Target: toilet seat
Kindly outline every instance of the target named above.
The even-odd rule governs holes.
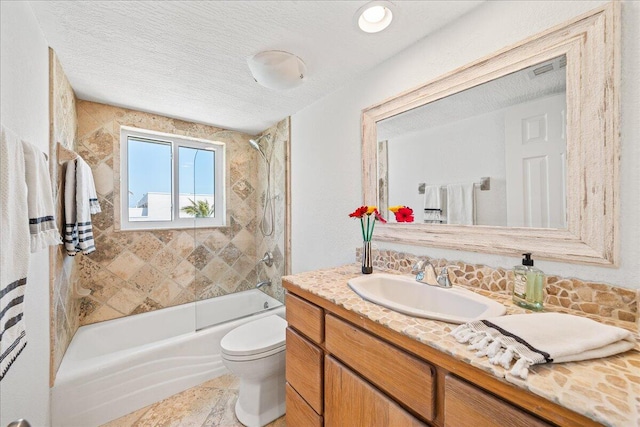
[[[228,333],[222,338],[221,343],[222,357],[228,360],[243,361],[264,358],[285,350],[285,339],[287,322],[279,316],[272,315],[249,322],[234,329]]]

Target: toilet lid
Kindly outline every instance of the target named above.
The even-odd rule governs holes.
[[[228,355],[239,356],[244,356],[262,353],[284,346],[287,323],[284,319],[276,315],[272,315],[249,322],[234,329],[228,333],[222,338],[221,343],[222,352]]]

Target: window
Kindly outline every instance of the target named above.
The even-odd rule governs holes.
[[[184,228],[221,226],[225,225],[224,173],[225,167],[225,147],[223,143],[154,132],[132,128],[121,127],[121,229],[126,230]]]

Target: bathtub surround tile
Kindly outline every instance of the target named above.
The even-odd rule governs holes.
[[[232,267],[240,257],[243,253],[231,242],[222,250],[217,254],[228,266]]]
[[[107,301],[107,305],[123,314],[129,314],[146,299],[146,293],[138,289],[131,287],[136,285],[129,285],[129,286],[121,288],[114,296]]]
[[[88,324],[106,321],[121,317],[122,313],[106,305],[103,305],[100,307],[84,319],[84,324]]]
[[[150,298],[146,297],[143,302],[134,309],[130,314],[133,315],[142,313],[163,308],[163,306],[159,304],[155,301]]]
[[[221,231],[217,229],[212,231],[204,241],[203,244],[205,246],[212,252],[217,254],[220,250],[224,248],[230,241],[229,237],[221,232]],[[255,238],[251,236],[254,242]]]
[[[159,271],[166,277],[170,277],[171,273],[175,270],[182,261],[182,259],[168,248],[164,248],[154,257],[151,260],[149,265],[153,266]]]
[[[189,285],[195,276],[196,269],[188,260],[184,260],[171,272],[172,273],[168,276],[183,288]]]
[[[74,149],[85,157],[93,170],[103,212],[94,218],[97,251],[86,257],[71,262],[79,276],[81,285],[92,290],[93,295],[86,299],[75,300],[67,295],[65,311],[76,310],[68,315],[70,329],[79,324],[87,324],[120,314],[118,318],[139,311],[152,310],[194,301],[195,297],[206,298],[254,287],[257,279],[253,265],[257,260],[258,247],[263,241],[257,226],[266,179],[265,168],[257,154],[248,144],[249,135],[146,113],[85,101],[76,101],[77,121],[70,140],[73,145],[77,132],[77,144]],[[208,229],[119,232],[119,217],[113,213],[119,209],[120,155],[119,131],[122,125],[184,135],[191,137],[223,141],[227,144],[227,226]],[[284,164],[286,138],[279,135],[273,146],[278,148],[273,155],[274,174],[273,183],[284,182],[278,165]],[[264,273],[280,288],[280,278],[284,271],[284,264]],[[267,246],[284,245],[283,233],[277,232]],[[273,148],[266,138],[260,143],[269,154]],[[278,125],[287,131],[281,134],[288,136],[288,119]],[[276,202],[276,209],[284,211],[284,199]],[[56,187],[62,189],[61,172],[55,181]],[[282,194],[285,188],[276,190]]]
[[[212,260],[214,256],[204,245],[200,245],[194,249],[192,253],[186,258],[196,269],[201,270]]]
[[[164,307],[168,307],[171,303],[183,290],[177,283],[167,277],[160,285],[156,287],[149,293],[149,297],[155,301],[159,306]]]
[[[130,246],[129,250],[145,262],[149,262],[153,258],[159,255],[164,249],[164,244],[150,233],[145,233],[134,243]],[[163,262],[167,260],[163,260]],[[153,265],[157,267],[159,266]]]
[[[165,276],[164,274],[155,268],[148,264],[144,264],[133,276],[129,281],[132,287],[134,287],[147,295],[153,291],[156,286],[161,282]]]
[[[182,258],[186,258],[193,252],[195,248],[193,236],[186,232],[179,232],[174,238],[169,246],[172,250]]]
[[[114,274],[124,280],[128,280],[135,275],[138,270],[145,265],[144,261],[142,260],[132,253],[128,251],[126,251],[118,256],[113,262],[108,265],[108,269]]]

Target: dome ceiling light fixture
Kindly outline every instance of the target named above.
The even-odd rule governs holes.
[[[388,1],[372,1],[359,8],[355,15],[355,19],[359,28],[366,33],[377,33],[387,28],[390,24],[393,18],[393,5]]]
[[[289,52],[274,50],[270,50],[257,53],[247,59],[248,66],[255,81],[261,85],[270,89],[279,90],[288,90],[300,85],[304,80],[306,73],[306,65],[299,57]]]

